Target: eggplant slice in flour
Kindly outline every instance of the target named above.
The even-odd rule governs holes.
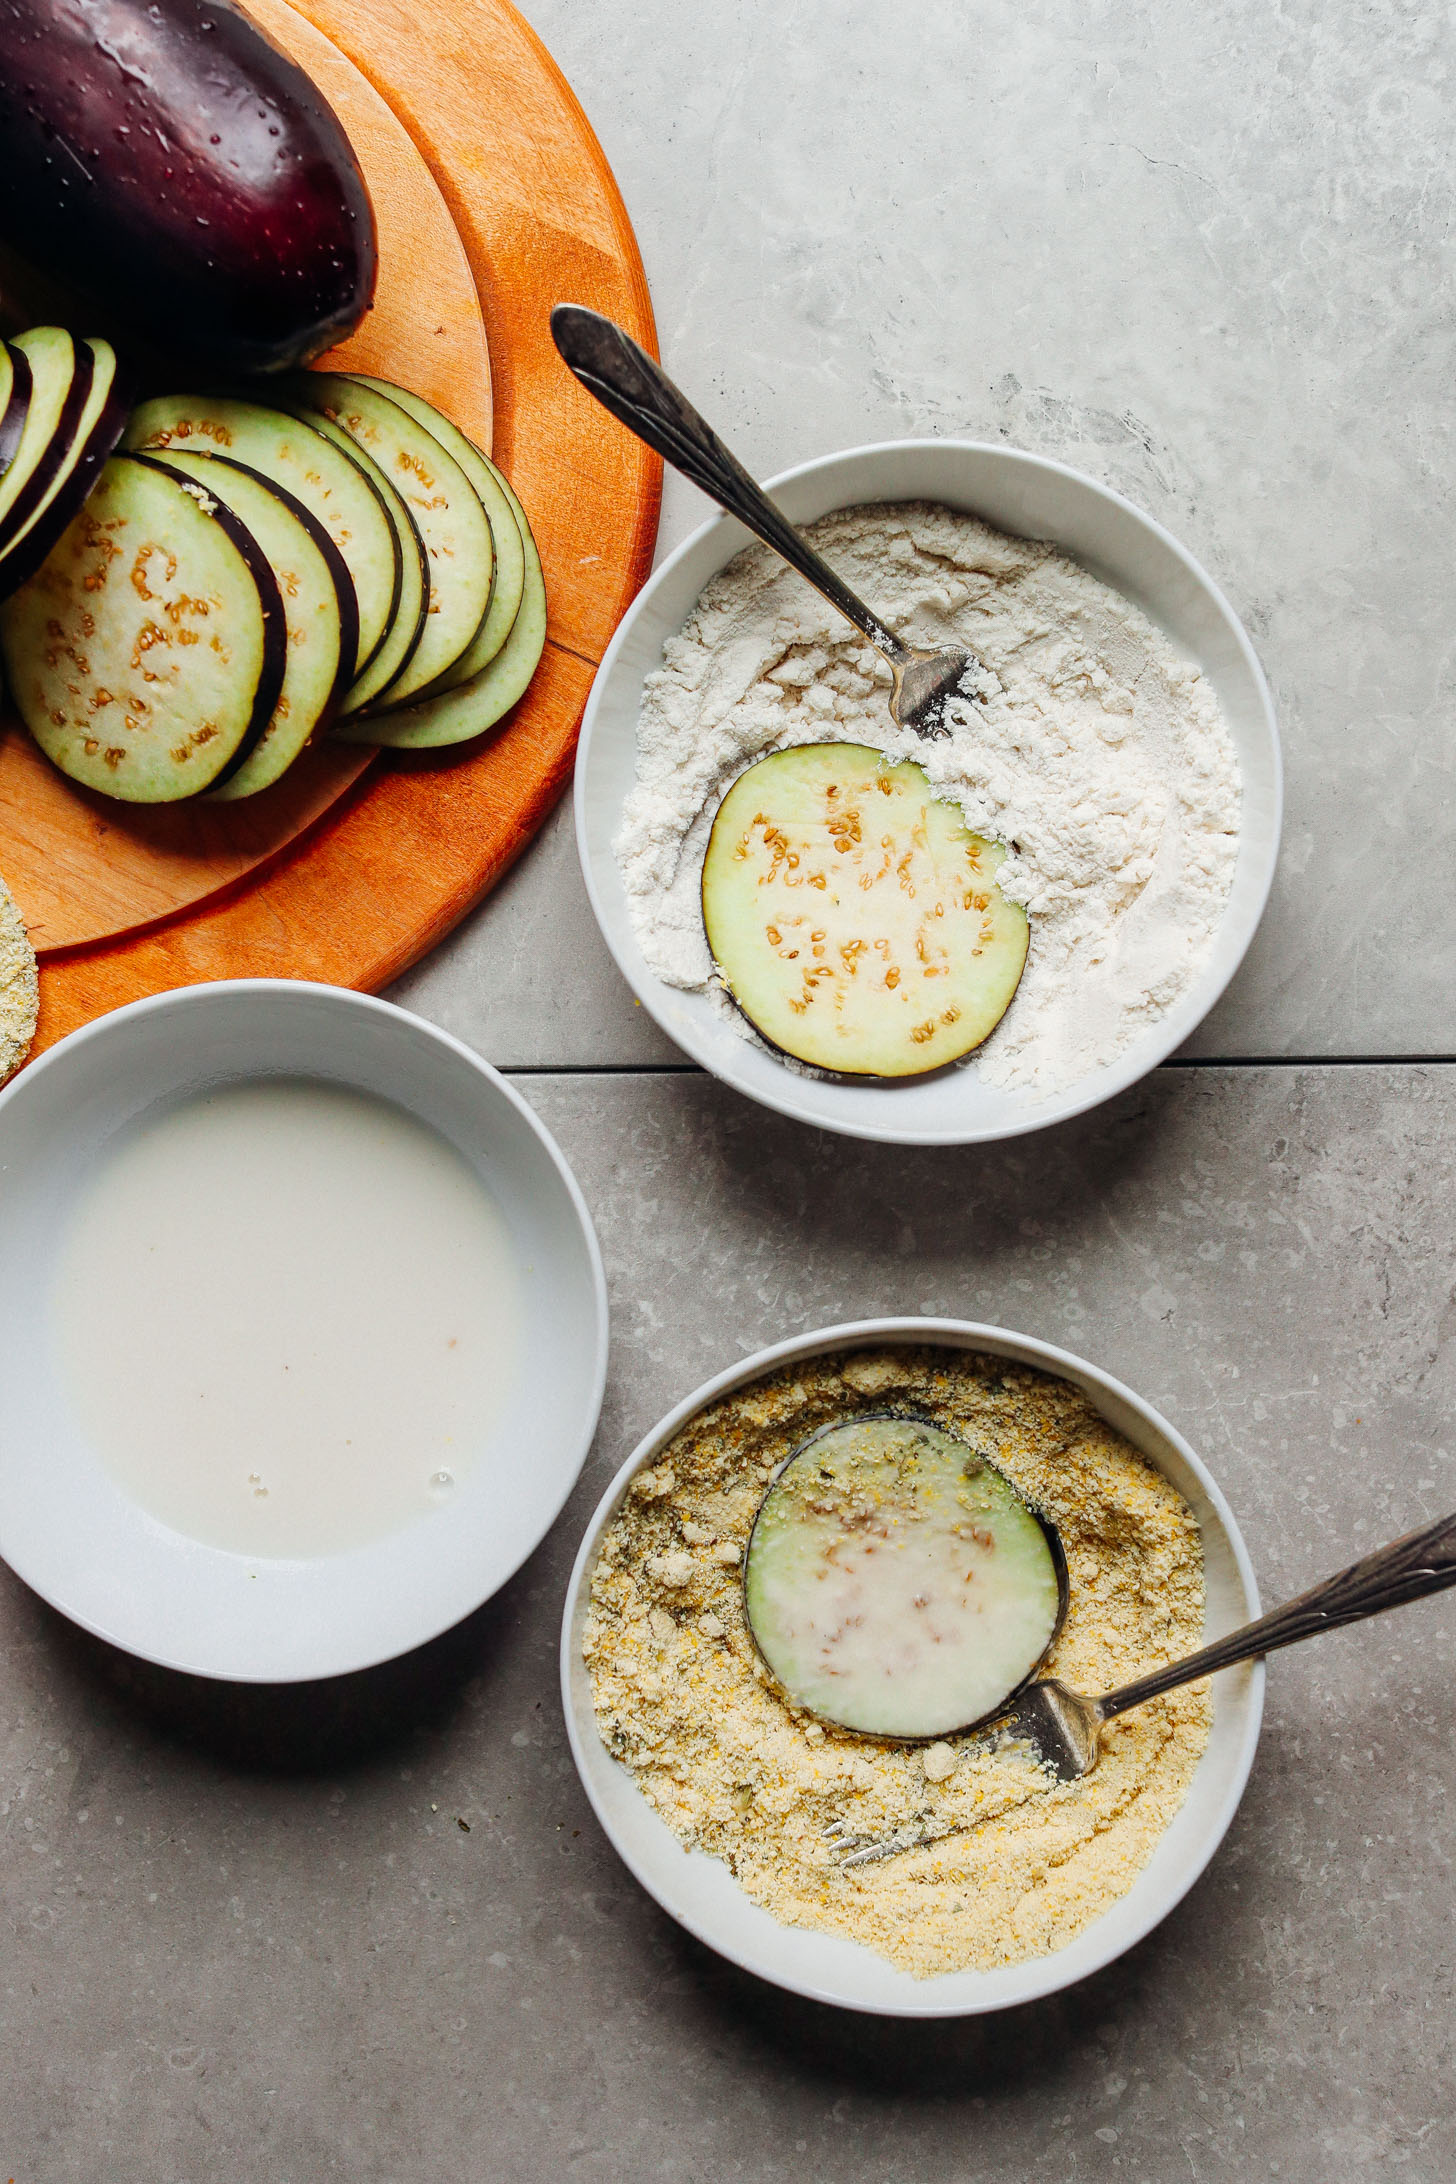
[[[188,484],[145,458],[122,455],[110,459],[93,494],[34,578],[0,607],[0,641],[12,693],[25,724],[48,757],[74,781],[118,799],[141,804],[170,803],[220,785],[241,766],[272,718],[286,671],[286,626],[278,585],[264,555],[237,516],[216,501],[204,508]]]
[[[772,752],[746,769],[725,793],[712,826],[701,875],[706,938],[728,991],[748,1020],[772,1045],[814,1067],[855,1075],[909,1078],[959,1060],[988,1038],[1012,1001],[1026,961],[1029,933],[1026,911],[1002,897],[995,880],[1006,849],[968,830],[959,807],[937,797],[925,772],[912,762],[891,763],[881,751],[855,744],[808,744]]]

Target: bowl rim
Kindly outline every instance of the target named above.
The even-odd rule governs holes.
[[[1072,1120],[1123,1092],[1168,1058],[1206,1019],[1240,969],[1265,914],[1277,871],[1284,807],[1283,758],[1272,691],[1251,640],[1227,596],[1201,563],[1160,521],[1118,490],[1061,461],[1004,443],[950,436],[919,436],[865,443],[811,458],[762,481],[770,494],[842,463],[949,450],[983,456],[1068,481],[1095,499],[1131,518],[1172,554],[1225,623],[1250,677],[1267,735],[1272,763],[1267,852],[1246,904],[1247,932],[1225,968],[1213,975],[1198,1019],[1166,1039],[1159,1030],[1132,1042],[1120,1058],[1071,1087],[1011,1119],[980,1127],[919,1128],[806,1114],[795,1071],[783,1063],[767,1084],[750,1083],[718,1066],[709,1053],[686,1045],[662,997],[669,990],[614,937],[597,882],[587,827],[587,777],[598,719],[621,654],[666,581],[714,535],[738,534],[734,554],[753,540],[743,525],[725,512],[709,516],[652,572],[627,610],[594,674],[580,728],[573,780],[574,827],[579,865],[597,927],[620,974],[666,1038],[693,1061],[746,1098],[795,1120],[861,1140],[909,1145],[952,1145],[998,1142]],[[861,505],[851,498],[836,507]]]
[[[240,995],[273,997],[288,1006],[303,1000],[394,1020],[409,1038],[431,1040],[469,1066],[522,1119],[541,1146],[566,1193],[590,1278],[593,1322],[592,1370],[581,1424],[570,1443],[565,1482],[553,1505],[544,1504],[527,1546],[513,1566],[461,1611],[452,1601],[449,1614],[422,1617],[420,1630],[404,1645],[362,1646],[323,1665],[303,1666],[288,1675],[263,1678],[268,1684],[319,1681],[372,1668],[426,1645],[479,1609],[516,1576],[559,1518],[578,1483],[598,1428],[605,1392],[610,1330],[605,1268],[590,1211],[573,1171],[551,1132],[517,1089],[468,1044],[426,1019],[391,1002],[341,986],[299,979],[254,977],[200,982],[140,998],[80,1025],[20,1069],[0,1090],[0,1132],[10,1103],[65,1067],[86,1044],[120,1035],[141,1018],[227,1003]],[[0,1558],[29,1589],[66,1620],[117,1649],[169,1669],[223,1683],[257,1683],[257,1674],[171,1655],[164,1647],[146,1646],[64,1598],[55,1577],[11,1559],[0,1540]],[[387,1094],[407,1111],[412,1112],[407,1096]]]
[[[1192,1471],[1218,1520],[1245,1595],[1249,1621],[1262,1612],[1256,1574],[1239,1526],[1217,1481],[1183,1436],[1154,1407],[1118,1378],[1074,1353],[1035,1337],[995,1325],[942,1317],[890,1316],[847,1322],[780,1340],[727,1367],[677,1403],[640,1441],[606,1487],[587,1525],[567,1583],[559,1654],[560,1690],[568,1741],[580,1783],[610,1845],[646,1893],[697,1940],[741,1969],[805,1999],[870,2015],[928,2019],[981,2015],[1045,1998],[1089,1978],[1145,1939],[1191,1891],[1221,1846],[1247,1787],[1261,1731],[1266,1679],[1262,1657],[1249,1664],[1243,1695],[1244,1719],[1230,1778],[1200,1846],[1149,1910],[1069,1975],[1058,1968],[1066,1951],[1023,1960],[1021,1990],[1005,1996],[935,2002],[936,1979],[916,1982],[919,1993],[901,2004],[852,1998],[823,1984],[790,1976],[761,1962],[751,1946],[731,1946],[692,1916],[659,1885],[652,1864],[625,1845],[595,1784],[594,1767],[604,1762],[630,1782],[630,1773],[605,1750],[590,1714],[586,1725],[579,1719],[572,1686],[582,1672],[578,1655],[579,1621],[603,1534],[619,1510],[630,1482],[696,1414],[716,1400],[781,1365],[828,1353],[896,1342],[934,1345],[938,1339],[960,1352],[980,1348],[1051,1373],[1124,1404],[1170,1443]]]

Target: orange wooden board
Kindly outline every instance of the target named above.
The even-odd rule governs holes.
[[[307,750],[273,791],[238,803],[211,805],[200,799],[169,806],[133,806],[78,788],[51,766],[17,721],[0,721],[0,873],[17,901],[36,949],[42,952],[125,934],[208,898],[291,844],[359,778],[373,755],[340,745]]]
[[[193,906],[275,857],[321,816],[370,766],[374,754],[348,745],[308,750],[274,790],[239,803],[140,808],[79,790],[44,760],[18,723],[0,724],[0,866],[38,950],[48,951],[123,934]],[[450,413],[470,435],[490,447],[491,392],[488,348],[473,275],[451,215],[412,138],[365,76],[287,0],[255,0],[254,15],[268,34],[306,66],[340,116],[366,175],[379,231],[380,277],[376,304],[358,333],[331,354],[329,363],[401,378]]]
[[[561,365],[550,342],[548,312],[555,300],[578,300],[609,313],[647,346],[655,346],[650,305],[634,237],[604,157],[572,93],[539,41],[505,0],[464,0],[419,13],[395,0],[305,0],[303,12],[370,78],[411,134],[451,210],[479,293],[492,359],[495,453],[528,508],[543,555],[550,606],[547,654],[526,698],[479,749],[383,762],[272,861],[191,910],[113,940],[62,951],[43,960],[40,1045],[130,998],[182,984],[247,974],[315,978],[371,989],[385,983],[437,941],[498,879],[547,815],[568,780],[581,711],[596,663],[651,562],[661,468],[629,435],[610,426]]]

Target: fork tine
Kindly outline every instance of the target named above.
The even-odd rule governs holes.
[[[1097,1702],[1083,1699],[1049,1678],[1028,1685],[1008,1709],[986,1725],[979,1735],[988,1743],[1016,1742],[1028,1747],[1036,1764],[1051,1768],[1062,1782],[1080,1778],[1096,1764],[1101,1710]],[[833,1862],[842,1870],[918,1848],[963,1831],[957,1827],[938,1827],[928,1821],[907,1826],[878,1839],[857,1836],[843,1817],[828,1824],[823,1833]]]
[[[843,1871],[860,1865],[878,1861],[914,1847],[915,1843],[896,1840],[887,1840],[876,1844],[871,1844],[842,1857],[836,1861]]]
[[[1051,1767],[1062,1782],[1080,1778],[1097,1762],[1097,1735],[1088,1704],[1049,1678],[1029,1685],[1004,1715],[991,1725],[988,1734],[1029,1745],[1037,1763]]]

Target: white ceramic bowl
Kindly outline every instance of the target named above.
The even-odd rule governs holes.
[[[1211,1476],[1181,1435],[1127,1387],[1070,1353],[1002,1329],[951,1320],[907,1318],[865,1321],[818,1331],[763,1349],[696,1390],[642,1441],[609,1487],[591,1521],[570,1580],[563,1627],[561,1667],[565,1712],[573,1756],[589,1799],[615,1848],[643,1887],[687,1930],[739,1966],[812,2000],[877,2014],[931,2018],[979,2014],[1045,1997],[1099,1970],[1146,1935],[1187,1893],[1213,1856],[1235,1813],[1254,1758],[1265,1689],[1262,1662],[1223,1672],[1215,1681],[1211,1739],[1182,1806],[1132,1888],[1064,1950],[1010,1967],[917,1980],[867,1949],[836,1936],[784,1926],[747,1897],[720,1860],[684,1848],[640,1793],[630,1772],[608,1754],[598,1731],[581,1647],[592,1573],[601,1543],[637,1470],[651,1464],[680,1428],[703,1407],[781,1365],[833,1352],[907,1341],[988,1352],[1061,1376],[1081,1389],[1103,1417],[1171,1480],[1195,1512],[1202,1530],[1206,1571],[1205,1639],[1234,1630],[1260,1613],[1254,1572],[1233,1516]]]
[[[285,1682],[340,1674],[395,1656],[448,1628],[498,1590],[540,1542],[577,1479],[598,1420],[606,1372],[607,1310],[602,1264],[585,1202],[555,1143],[513,1088],[460,1042],[392,1005],[329,986],[262,980],[195,986],[130,1005],[76,1032],[21,1073],[0,1098],[0,1556],[48,1602],[86,1629],[144,1658],[215,1678]],[[336,1555],[283,1560],[228,1553],[183,1536],[136,1506],[80,1434],[57,1368],[48,1317],[54,1255],[70,1204],[115,1135],[139,1117],[208,1086],[277,1072],[333,1081],[390,1099],[441,1132],[484,1178],[502,1211],[523,1273],[526,1357],[517,1392],[449,1504],[382,1540]]]
[[[1205,672],[1220,702],[1242,766],[1243,800],[1240,846],[1230,898],[1208,962],[1178,1004],[1114,1062],[1046,1100],[984,1083],[973,1065],[895,1084],[809,1078],[735,1033],[705,995],[683,993],[660,982],[646,964],[632,930],[627,900],[612,845],[636,767],[636,734],[644,677],[661,664],[663,642],[679,630],[708,581],[751,540],[736,520],[720,516],[694,534],[655,573],[625,616],[597,673],[583,722],[574,782],[579,855],[593,909],[620,971],[658,1024],[694,1061],[765,1106],[843,1134],[898,1143],[947,1144],[994,1140],[1054,1124],[1110,1098],[1158,1064],[1190,1035],[1226,987],[1252,939],[1272,884],[1281,826],[1281,764],[1272,700],[1254,651],[1233,610],[1210,578],[1166,530],[1112,490],[1056,462],[1004,447],[969,442],[913,440],[870,446],[815,460],[768,482],[778,506],[801,525],[844,505],[924,499],[963,509],[1010,533],[1052,541],[1143,608]]]

